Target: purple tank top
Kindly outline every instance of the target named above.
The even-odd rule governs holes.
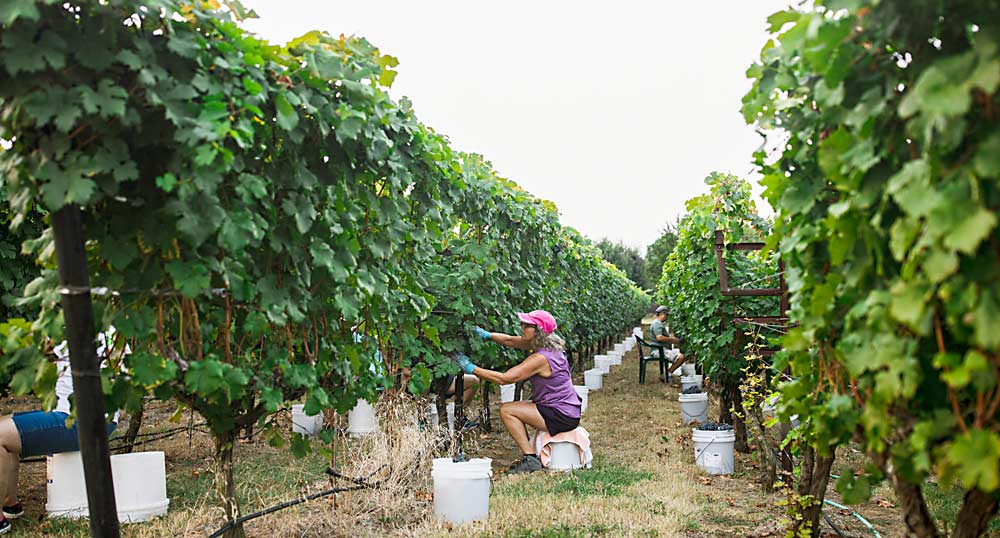
[[[537,405],[542,405],[556,410],[570,418],[580,418],[582,401],[574,389],[567,359],[563,352],[555,349],[543,349],[537,351],[547,359],[552,373],[551,377],[544,378],[536,374],[530,378],[533,392],[532,401]]]

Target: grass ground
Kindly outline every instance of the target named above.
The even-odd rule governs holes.
[[[566,475],[499,476],[492,494],[490,520],[467,528],[447,530],[425,523],[425,535],[518,537],[593,536],[722,537],[781,536],[781,495],[764,493],[755,479],[757,461],[737,453],[737,473],[732,477],[706,475],[695,466],[689,428],[682,425],[677,399],[678,389],[656,381],[654,376],[648,376],[646,385],[638,385],[638,368],[634,352],[605,379],[605,388],[592,394],[582,424],[590,433],[597,459],[594,469]],[[880,506],[876,500],[858,509],[887,537],[901,535],[890,530],[898,516],[891,507]],[[849,515],[834,511],[831,515],[847,537],[871,535]],[[500,459],[517,457],[509,448],[507,453],[495,453]],[[714,417],[718,414],[718,402],[712,402]]]
[[[307,503],[252,522],[246,526],[250,537],[483,536],[495,538],[658,537],[783,537],[781,495],[764,493],[757,481],[759,463],[753,455],[737,454],[736,473],[731,477],[705,475],[695,466],[689,428],[682,425],[675,388],[654,379],[639,386],[635,351],[605,379],[605,388],[592,394],[582,425],[590,432],[595,456],[595,468],[567,474],[506,475],[505,467],[519,455],[498,421],[494,404],[493,433],[475,432],[465,436],[466,454],[494,458],[494,480],[489,520],[455,528],[432,519],[432,490],[427,462],[404,466],[413,472],[395,474],[383,490],[354,492]],[[146,448],[166,451],[170,513],[152,523],[125,525],[122,535],[137,538],[168,536],[205,537],[224,521],[212,491],[211,441],[206,434],[194,433],[156,442]],[[236,446],[236,475],[244,514],[330,486],[323,472],[329,462],[317,453],[295,460],[286,449],[274,449],[259,439]],[[362,441],[340,440],[337,465],[348,475],[365,475],[387,462],[409,461],[413,454],[432,450],[439,439],[412,424],[412,409],[382,423],[388,434]],[[45,464],[23,465],[20,486],[28,517],[15,522],[15,537],[88,537],[86,522],[45,519]],[[875,491],[871,501],[854,509],[870,520],[885,538],[902,536],[892,494],[883,486]],[[830,509],[829,514],[848,538],[873,536],[847,512]],[[955,494],[935,489],[928,494],[932,506],[939,515],[953,517],[958,506]],[[165,421],[173,410],[163,403],[149,404],[145,431],[175,426]],[[849,449],[840,453],[837,467],[860,468],[864,459]],[[32,406],[30,400],[7,401],[4,412]],[[819,536],[837,536],[825,524]],[[717,401],[712,402],[712,416],[718,416]],[[838,500],[831,487],[829,498]]]

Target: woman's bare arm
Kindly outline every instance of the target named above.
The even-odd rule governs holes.
[[[479,367],[475,368],[472,373],[482,379],[498,384],[511,384],[526,380],[536,374],[543,374],[547,372],[551,375],[551,370],[545,357],[537,352],[528,357],[523,361],[505,372],[500,372]]]
[[[521,335],[514,336],[501,333],[491,333],[491,340],[504,346],[516,349],[530,350],[531,339]]]

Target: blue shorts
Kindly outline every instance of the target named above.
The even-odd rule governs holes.
[[[62,412],[29,411],[13,414],[12,419],[17,429],[21,443],[20,457],[24,458],[43,455],[48,455],[79,450],[77,431],[77,425],[75,420],[71,428],[67,428],[65,423],[69,415]],[[107,424],[107,432],[109,437],[118,424],[114,422]]]

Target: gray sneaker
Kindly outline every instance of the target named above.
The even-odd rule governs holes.
[[[510,468],[509,474],[514,474],[529,473],[539,471],[543,469],[542,463],[541,462],[537,455],[523,455],[520,461]]]

